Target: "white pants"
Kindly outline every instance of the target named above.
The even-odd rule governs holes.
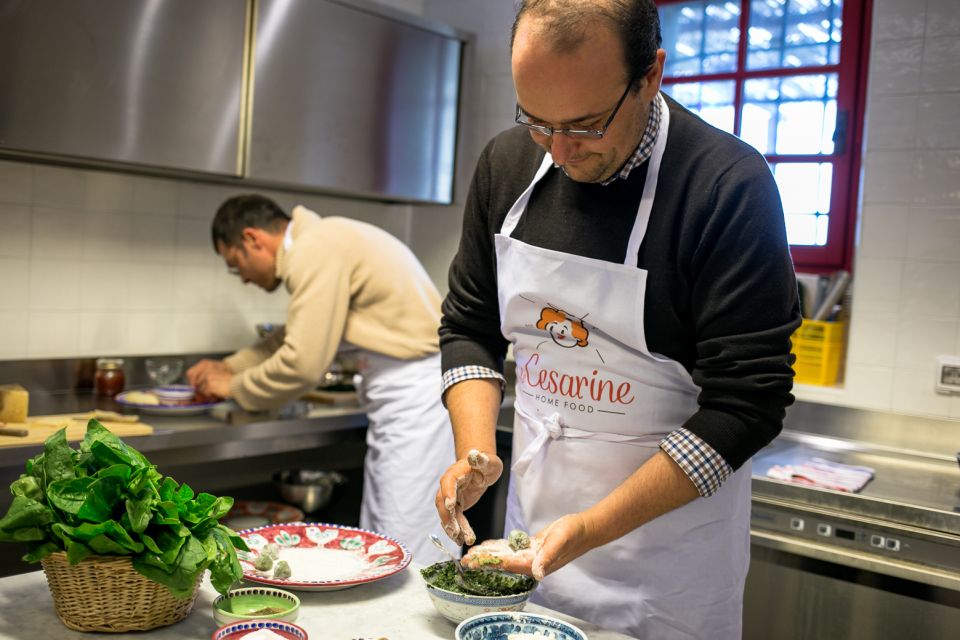
[[[434,503],[441,475],[455,459],[453,434],[448,414],[441,401],[441,370],[439,353],[419,360],[403,361],[366,351],[358,361],[363,380],[358,391],[368,417],[367,450],[364,466],[364,487],[361,508],[360,527],[396,538],[410,550],[418,563],[425,565],[447,559],[428,539],[429,532],[445,538]]]

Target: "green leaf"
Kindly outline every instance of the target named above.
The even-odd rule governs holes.
[[[6,539],[2,537],[8,533],[12,535],[15,530],[19,528],[44,526],[52,522],[54,518],[54,513],[50,508],[34,499],[28,497],[17,495],[13,500],[6,515],[0,521],[0,540]]]
[[[48,541],[41,544],[32,545],[28,545],[28,553],[21,558],[28,563],[33,563],[38,562],[50,554],[61,550],[59,546],[53,542]]]
[[[179,504],[185,504],[189,502],[195,495],[193,490],[186,484],[182,484],[178,490],[176,494],[175,501]]]
[[[74,527],[68,525],[58,524],[53,525],[52,532],[63,539],[86,543],[99,554],[107,554],[124,555],[141,552],[144,547],[143,543],[134,540],[118,522],[112,520],[100,523],[83,523]]]
[[[162,551],[159,546],[155,541],[152,536],[148,535],[145,533],[141,533],[140,538],[143,543],[148,550],[152,553],[156,555],[162,554]]]
[[[65,542],[67,557],[70,564],[76,564],[94,553],[85,543],[67,539]]]
[[[242,579],[242,569],[236,554],[236,544],[233,539],[239,540],[243,550],[248,550],[245,543],[230,529],[222,525],[219,525],[211,531],[211,537],[215,542],[216,547],[209,568],[211,573],[210,580],[215,589],[222,594],[226,594],[232,586]]]
[[[95,479],[89,486],[86,499],[77,513],[78,517],[89,522],[98,523],[111,519],[114,512],[122,499],[122,493],[125,483],[121,476],[108,476]]]
[[[70,478],[75,478],[77,474],[74,466],[74,452],[67,443],[66,436],[66,428],[62,428],[47,438],[44,443],[44,451],[42,463],[43,485],[47,487],[57,481]]]
[[[160,485],[158,491],[161,501],[166,502],[175,503],[175,498],[178,486],[175,480],[169,477],[164,477]]]
[[[47,498],[52,505],[63,512],[76,515],[83,506],[89,496],[89,489],[94,480],[90,477],[64,479],[51,483],[47,487]]]
[[[171,501],[164,501],[156,504],[152,522],[159,525],[181,525],[178,508],[176,504]]]
[[[187,539],[175,561],[166,571],[153,562],[147,562],[145,557],[134,557],[133,562],[134,568],[143,575],[148,578],[166,585],[175,597],[186,597],[191,594],[196,580],[205,567],[206,563],[206,555],[203,545],[195,538],[191,536]]]
[[[151,496],[146,498],[133,500],[127,499],[125,503],[126,513],[131,531],[138,533],[145,531],[151,520],[154,500]]]
[[[10,487],[11,493],[15,496],[23,496],[38,501],[43,500],[43,489],[36,477],[24,474],[22,474],[19,479],[13,482]]]

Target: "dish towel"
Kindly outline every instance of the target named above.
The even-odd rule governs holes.
[[[869,467],[849,465],[827,461],[821,458],[813,458],[798,464],[775,465],[768,470],[766,475],[775,479],[846,492],[858,492],[874,477],[874,469]]]

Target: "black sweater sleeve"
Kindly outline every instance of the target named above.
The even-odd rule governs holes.
[[[683,426],[710,444],[735,469],[779,434],[787,405],[792,404],[793,357],[790,353],[790,336],[801,320],[792,263],[787,247],[783,213],[776,185],[763,157],[751,151],[721,173],[710,194],[710,212],[689,262],[691,277],[690,304],[696,351],[691,371],[694,382],[701,387],[699,410]]]
[[[482,366],[502,373],[508,343],[500,331],[495,252],[493,239],[496,232],[495,223],[506,215],[491,216],[491,204],[489,200],[490,168],[489,157],[497,145],[496,137],[487,146],[480,158],[471,183],[465,207],[459,247],[449,270],[449,291],[442,304],[442,317],[439,331],[443,372],[458,367],[472,365]]]

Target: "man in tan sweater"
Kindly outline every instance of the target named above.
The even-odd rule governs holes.
[[[322,217],[303,207],[295,207],[290,217],[270,199],[253,194],[229,198],[217,211],[212,227],[213,244],[231,273],[270,292],[283,284],[290,294],[285,327],[221,361],[203,360],[187,371],[187,378],[201,393],[231,399],[250,411],[277,407],[316,387],[340,349],[355,349],[362,381],[357,390],[369,420],[360,526],[398,538],[425,564],[442,558],[427,540],[427,532],[442,532],[431,503],[440,474],[453,459],[452,430],[440,397],[440,367],[438,335],[441,296],[415,256],[403,243],[374,225],[339,217]]]

